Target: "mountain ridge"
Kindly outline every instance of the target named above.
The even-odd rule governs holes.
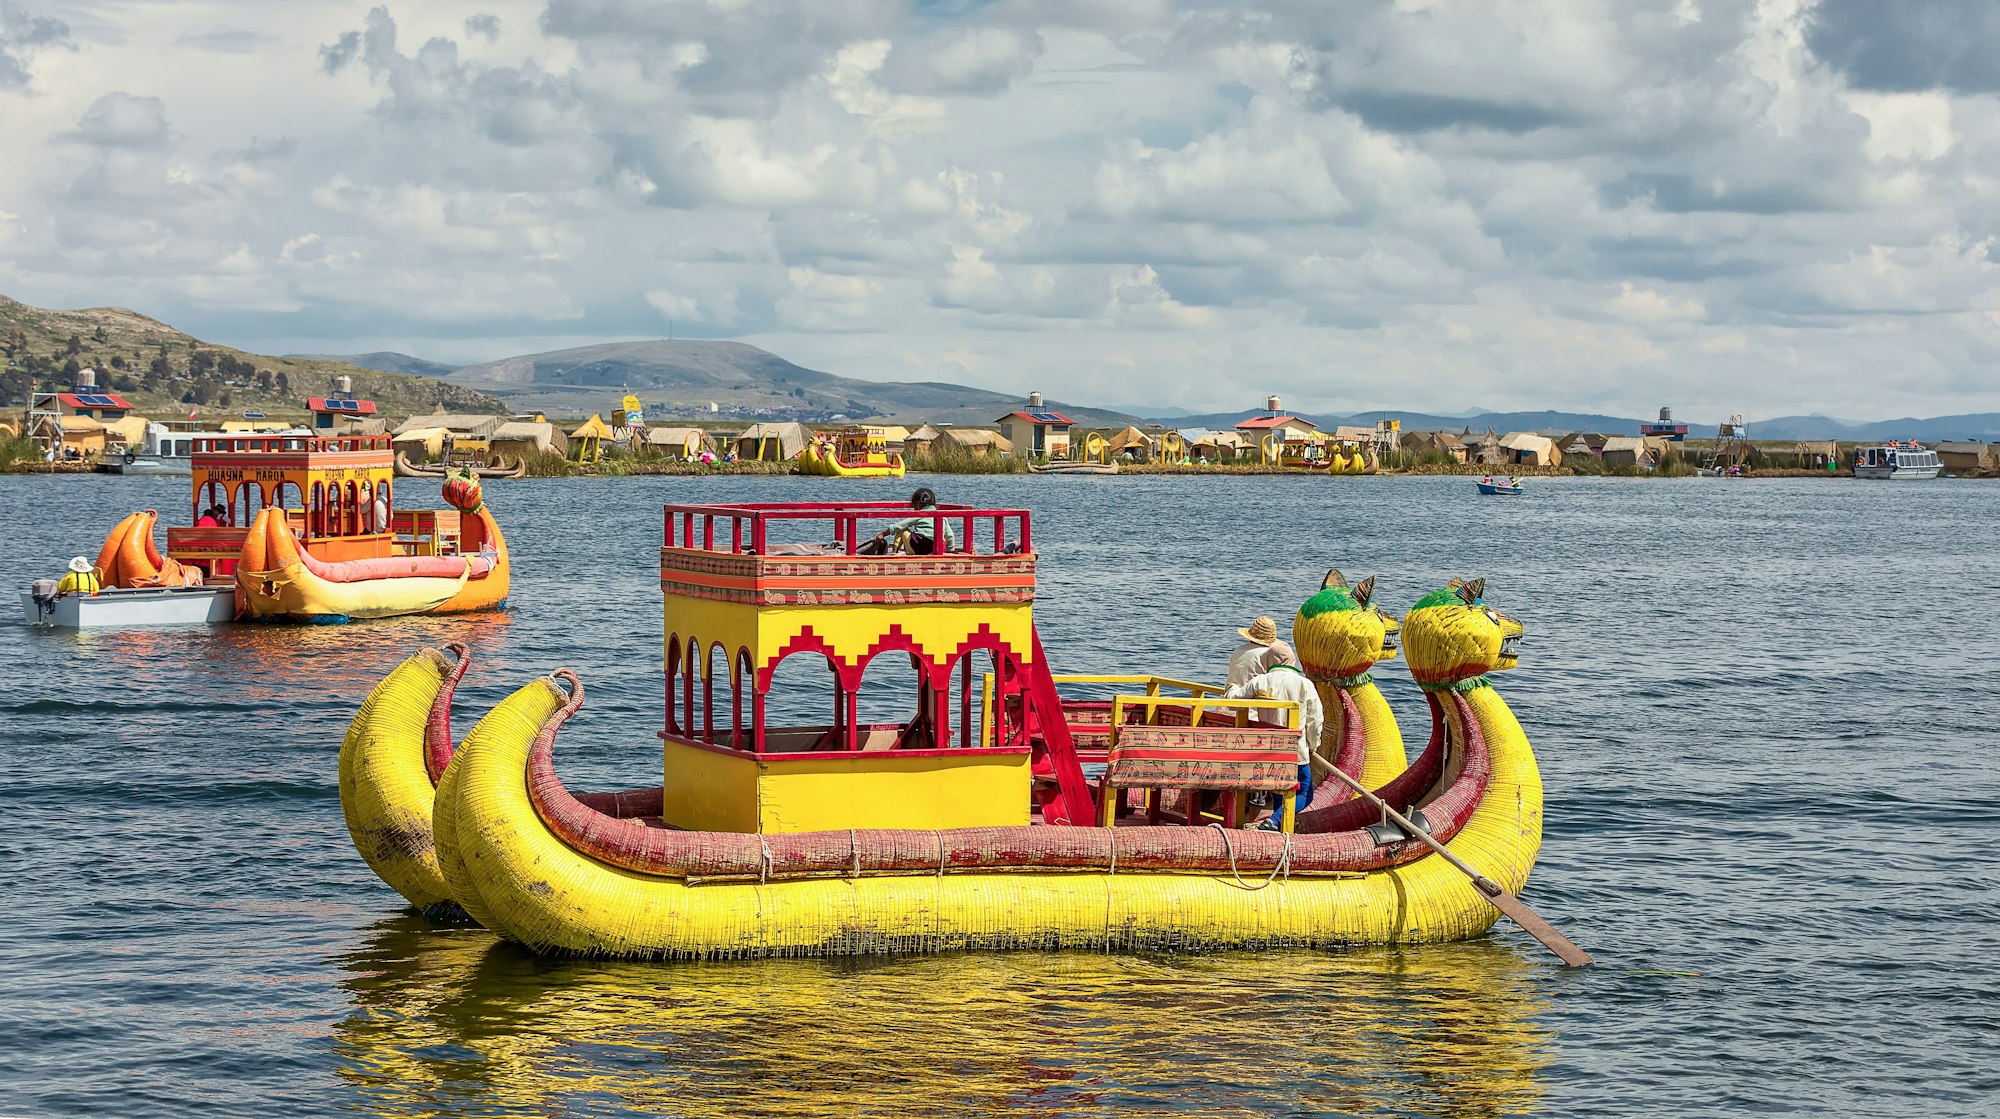
[[[459,367],[446,378],[447,382],[503,397],[518,410],[588,412],[606,410],[628,391],[640,398],[650,415],[713,414],[819,422],[867,419],[898,423],[933,422],[988,424],[1025,404],[1024,397],[940,381],[877,381],[852,378],[804,367],[754,345],[736,341],[657,339],[604,343],[522,355]],[[1131,414],[1051,400],[1046,406],[1087,424],[1120,425],[1137,421]]]
[[[1927,442],[1960,441],[2000,441],[2000,413],[1970,413],[1926,418],[1907,417],[1880,421],[1844,421],[1822,416],[1784,416],[1746,422],[1752,440],[1834,440],[1858,442],[1915,439]],[[1483,412],[1470,416],[1449,416],[1389,410],[1376,410],[1348,415],[1293,413],[1325,429],[1346,424],[1372,426],[1381,418],[1401,419],[1404,432],[1435,430],[1481,434],[1490,427],[1497,435],[1521,430],[1556,436],[1582,431],[1616,435],[1637,435],[1645,420],[1599,414],[1551,411]],[[1257,410],[1154,418],[1147,421],[1178,428],[1204,427],[1226,429],[1248,417],[1267,414]],[[1691,438],[1715,438],[1717,425],[1689,423]]]
[[[287,354],[287,358],[338,362],[376,371],[443,379],[460,366],[425,359],[395,351],[374,351],[362,354]]]
[[[104,306],[65,310],[38,307],[0,294],[0,402],[25,404],[32,391],[72,388],[76,369],[94,369],[99,387],[125,396],[141,414],[181,414],[191,408],[211,411],[258,410],[270,415],[304,415],[306,397],[331,392],[339,376],[351,377],[356,395],[374,399],[386,413],[494,410],[505,408],[497,398],[442,381],[320,359],[260,354],[194,337],[164,322],[126,307]]]

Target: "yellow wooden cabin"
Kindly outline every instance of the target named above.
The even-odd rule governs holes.
[[[934,515],[959,546],[933,555],[858,555],[857,545],[911,512],[901,502],[824,505],[668,506],[661,566],[666,638],[665,822],[680,829],[739,832],[790,832],[853,828],[939,828],[1027,824],[1031,806],[1030,748],[1024,740],[983,730],[978,683],[989,671],[1017,679],[1037,655],[1032,616],[1035,559],[1032,553],[1004,551],[1000,541],[1025,544],[1027,513],[942,506]],[[772,687],[781,665],[796,657],[824,664],[832,683],[829,708],[814,718]],[[896,722],[868,722],[861,713],[885,673],[868,671],[875,664],[916,685],[897,693],[911,708]],[[839,545],[781,545],[784,536],[824,541],[831,534]],[[973,551],[974,536],[995,547]]]

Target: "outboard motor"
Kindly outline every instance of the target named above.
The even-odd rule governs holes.
[[[59,585],[56,580],[43,578],[31,581],[29,590],[30,596],[38,608],[38,624],[52,624]]]

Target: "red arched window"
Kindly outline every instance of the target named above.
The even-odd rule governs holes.
[[[741,749],[746,747],[743,699],[752,679],[751,653],[746,646],[738,650],[732,673],[732,733],[731,744],[734,748]]]
[[[308,518],[308,538],[320,538],[326,536],[327,522],[326,491],[323,483],[315,481],[312,486]]]
[[[682,662],[682,645],[677,634],[669,635],[666,648],[665,689],[666,731],[670,734],[681,734],[681,725],[677,715],[677,709],[674,695]]]

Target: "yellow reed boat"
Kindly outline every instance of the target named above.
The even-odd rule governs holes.
[[[1228,698],[1219,687],[1140,674],[1085,676],[1052,673],[1033,622],[1036,558],[1026,511],[940,507],[935,514],[959,528],[957,550],[931,556],[857,556],[875,523],[907,511],[878,505],[669,505],[660,563],[667,635],[662,783],[620,792],[573,794],[555,772],[558,733],[585,705],[584,681],[567,668],[524,683],[455,744],[449,715],[455,686],[469,665],[463,649],[419,651],[376,687],[356,715],[340,754],[340,791],[350,834],[368,865],[416,907],[464,912],[499,935],[546,953],[645,958],[908,952],[968,948],[1209,948],[1429,943],[1480,936],[1500,914],[1465,875],[1329,775],[1294,816],[1300,711],[1283,700]],[[1453,583],[1418,599],[1399,623],[1375,605],[1373,578],[1352,586],[1335,570],[1295,616],[1294,641],[1327,715],[1318,753],[1407,815],[1458,858],[1509,892],[1523,887],[1540,847],[1542,790],[1531,747],[1487,675],[1514,667],[1520,623],[1484,604],[1482,582]],[[1370,672],[1398,650],[1427,698],[1430,738],[1412,760]],[[781,664],[794,656],[825,663],[831,675],[831,719],[801,725],[773,686]],[[859,698],[870,664],[884,655],[916,676],[908,719],[865,724]],[[1281,803],[1277,831],[1250,828],[1259,792]],[[781,536],[837,540],[833,546],[775,544]]]
[[[838,477],[903,477],[906,466],[901,455],[888,450],[886,435],[878,429],[855,427],[844,430],[832,439],[819,438],[809,442],[799,457],[798,472],[807,475]]]

